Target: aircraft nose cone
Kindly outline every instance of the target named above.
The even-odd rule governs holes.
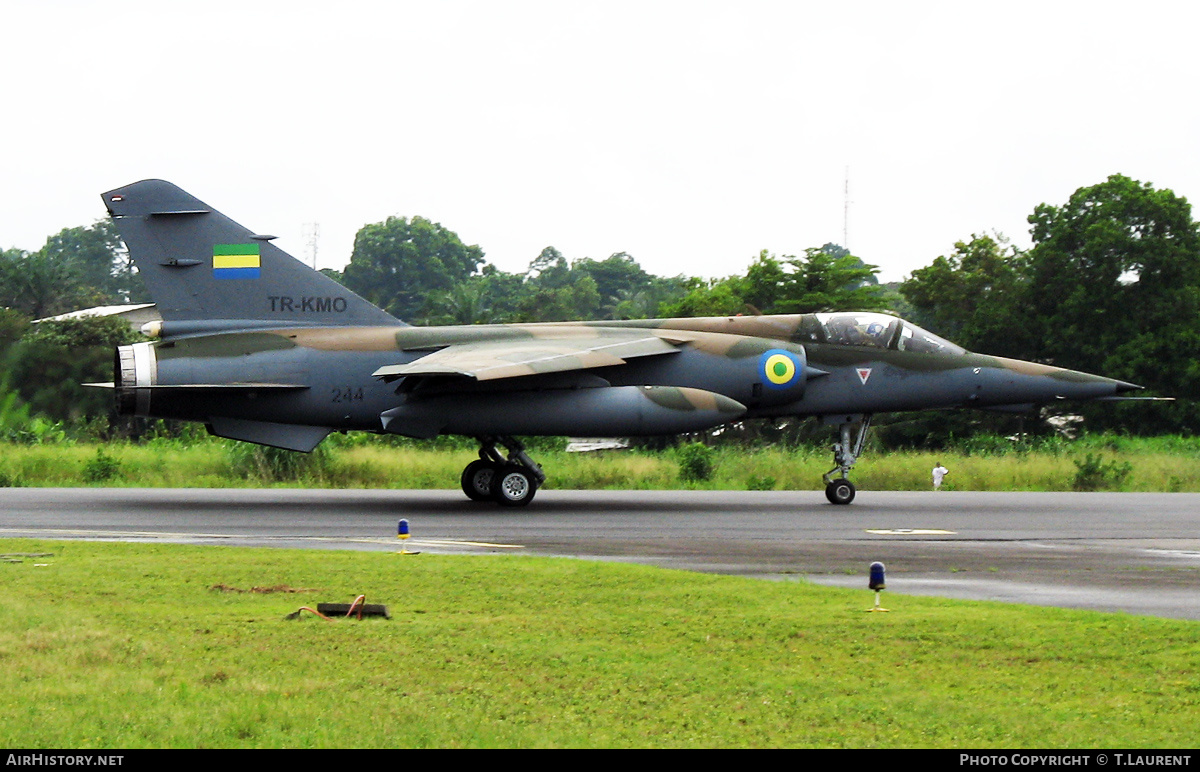
[[[1013,403],[1035,403],[1059,400],[1076,400],[1085,401],[1109,398],[1123,393],[1142,389],[1141,385],[1089,373],[1025,361],[1008,359],[1002,361],[1001,369],[994,371],[995,377],[989,396],[994,400],[1004,399]]]
[[[1055,383],[1056,397],[1060,399],[1081,399],[1085,400],[1108,397],[1130,391],[1143,389],[1139,385],[1089,373],[1061,369],[1056,373],[1050,376],[1050,380]]]

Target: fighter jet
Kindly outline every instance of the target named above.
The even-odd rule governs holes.
[[[163,318],[142,328],[151,340],[116,349],[113,387],[120,414],[203,422],[217,436],[308,453],[333,431],[361,431],[427,438],[449,433],[477,438],[480,454],[461,473],[462,490],[472,499],[516,507],[528,504],[547,477],[516,438],[520,436],[647,436],[694,432],[754,417],[813,416],[837,428],[832,469],[824,475],[828,501],[848,505],[857,493],[848,476],[863,448],[873,413],[962,407],[1019,410],[1058,400],[1104,400],[1141,387],[1134,384],[1051,366],[972,353],[905,320],[881,313],[856,312],[617,321],[429,327],[409,326],[271,244],[273,237],[252,232],[171,183],[148,179],[103,194],[103,200]]]

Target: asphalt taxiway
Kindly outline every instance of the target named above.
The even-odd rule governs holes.
[[[1200,494],[1074,493],[861,492],[854,505],[829,506],[821,492],[663,491],[542,491],[527,509],[509,509],[466,501],[459,491],[238,489],[78,489],[0,488],[0,536],[397,551],[396,526],[400,517],[409,520],[413,535],[406,548],[425,552],[535,554],[631,561],[682,569],[788,580],[802,577],[818,583],[865,588],[868,563],[878,560],[888,565],[888,593],[927,594],[1200,619]]]

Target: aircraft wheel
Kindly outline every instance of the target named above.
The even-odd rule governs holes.
[[[531,502],[537,489],[535,480],[526,469],[518,465],[511,465],[501,468],[492,479],[492,496],[501,506],[525,506]]]
[[[472,501],[486,501],[492,498],[491,483],[496,476],[497,470],[496,465],[482,459],[471,462],[464,470],[461,477],[461,486],[463,491]]]
[[[845,505],[850,503],[854,500],[856,492],[855,486],[848,479],[838,479],[827,485],[825,492],[830,503],[837,505]]]

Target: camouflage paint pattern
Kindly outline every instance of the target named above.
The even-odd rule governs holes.
[[[297,449],[310,449],[330,430],[392,431],[424,437],[441,433],[627,435],[694,431],[746,417],[829,415],[956,407],[1006,407],[1069,399],[1101,399],[1138,387],[1106,378],[1045,365],[971,353],[897,318],[875,313],[815,314],[441,327],[409,327],[300,262],[170,183],[152,179],[103,194],[105,202],[163,316],[159,341],[120,349],[114,382],[122,409],[137,414],[204,421],[219,435]],[[215,269],[245,269],[236,280],[213,278]]]

